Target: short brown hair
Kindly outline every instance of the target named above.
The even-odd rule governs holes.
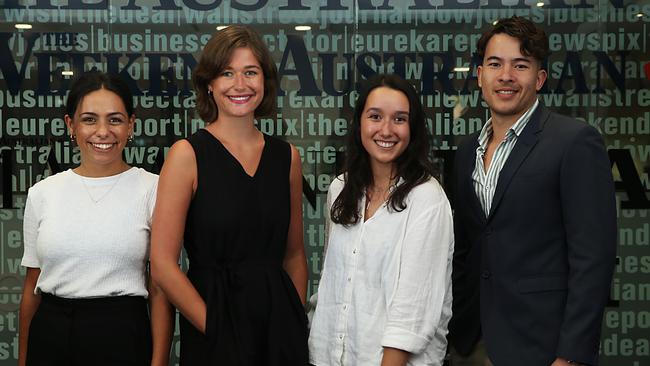
[[[477,44],[477,53],[483,61],[485,56],[485,52],[489,41],[494,35],[504,33],[519,40],[521,53],[525,56],[531,56],[537,60],[541,65],[544,60],[549,54],[549,44],[547,36],[544,30],[534,24],[531,20],[517,16],[510,17],[512,18],[501,19],[489,30],[483,33]]]
[[[229,65],[233,52],[238,48],[249,48],[259,62],[263,72],[264,80],[264,96],[260,105],[255,109],[254,117],[270,116],[275,112],[277,96],[277,69],[268,49],[259,34],[249,27],[238,25],[231,25],[224,29],[216,32],[207,43],[202,52],[199,62],[192,75],[193,85],[197,95],[196,109],[199,115],[206,123],[210,123],[218,118],[218,109],[213,99],[208,93],[208,85]]]

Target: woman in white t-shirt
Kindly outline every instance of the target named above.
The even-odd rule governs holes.
[[[377,75],[367,81],[362,88],[348,132],[345,172],[331,183],[328,193],[329,214],[324,265],[318,291],[312,298],[312,306],[317,301],[309,336],[310,362],[314,365],[441,365],[445,356],[447,326],[451,313],[451,263],[453,251],[453,230],[451,210],[445,193],[433,175],[432,165],[428,157],[429,143],[424,113],[418,95],[410,84],[397,75]]]
[[[42,180],[30,188],[24,215],[24,255],[21,264],[27,268],[20,308],[19,365],[39,366],[46,365],[167,365],[171,330],[171,310],[161,291],[150,285],[146,269],[149,253],[150,222],[156,195],[157,176],[139,168],[129,167],[121,156],[127,141],[132,139],[134,122],[133,99],[127,84],[116,76],[90,71],[73,83],[67,100],[65,120],[71,138],[79,147],[80,165]]]

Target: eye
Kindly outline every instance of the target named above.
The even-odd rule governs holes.
[[[248,70],[243,73],[247,76],[254,76],[258,75],[258,72],[254,70]]]
[[[229,77],[233,76],[233,72],[229,70],[228,70],[221,72],[221,76],[225,77]]]
[[[491,62],[486,65],[491,68],[496,68],[500,67],[500,64],[496,62]]]
[[[518,64],[514,66],[515,69],[520,70],[525,70],[529,68],[530,67],[526,64]]]
[[[397,116],[394,118],[394,122],[398,124],[407,123],[408,121],[408,117],[404,116]]]
[[[383,118],[382,117],[380,114],[376,113],[370,113],[367,117],[369,120],[374,121],[379,121]]]
[[[117,117],[110,117],[109,119],[109,123],[113,125],[118,125],[123,123],[125,121],[121,118]]]
[[[92,124],[96,123],[96,118],[91,116],[85,116],[80,120],[85,124]]]

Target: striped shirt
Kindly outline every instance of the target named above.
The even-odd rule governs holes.
[[[478,137],[478,141],[479,145],[476,150],[476,162],[472,177],[475,191],[486,216],[486,218],[489,214],[499,175],[503,167],[515,145],[519,136],[527,124],[531,116],[539,104],[537,100],[534,105],[519,118],[510,128],[506,133],[504,139],[500,142],[495,151],[487,171],[485,171],[484,162],[484,158],[488,143],[493,133],[491,117],[485,124]]]

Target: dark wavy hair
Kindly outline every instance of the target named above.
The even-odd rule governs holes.
[[[406,149],[395,161],[396,169],[396,177],[405,180],[393,190],[388,199],[388,208],[398,212],[404,210],[407,206],[405,200],[412,189],[427,180],[434,175],[434,169],[428,155],[430,148],[428,131],[425,124],[425,114],[419,97],[413,86],[398,75],[390,75],[378,74],[367,80],[363,85],[355,106],[354,115],[348,129],[346,147],[346,156],[344,165],[345,175],[344,187],[332,205],[330,213],[333,222],[344,225],[352,225],[357,223],[361,216],[359,204],[365,190],[373,184],[373,178],[368,153],[362,145],[360,133],[361,118],[369,95],[373,90],[379,87],[385,87],[402,92],[407,98],[409,102],[409,117],[410,141]]]
[[[73,81],[67,99],[65,109],[65,113],[72,118],[75,113],[77,108],[85,96],[90,93],[101,89],[105,89],[114,93],[122,100],[126,111],[129,117],[133,115],[134,111],[134,107],[132,94],[127,83],[118,76],[114,74],[104,73],[97,71],[87,71]]]
[[[548,38],[544,30],[534,24],[531,20],[517,16],[510,17],[512,18],[501,19],[489,30],[483,33],[477,44],[477,53],[483,61],[488,42],[494,35],[503,33],[519,40],[521,53],[525,56],[531,56],[537,60],[541,65],[549,53],[549,45]]]
[[[238,25],[231,25],[226,28],[216,32],[207,43],[202,52],[198,63],[192,74],[193,85],[197,96],[196,108],[199,115],[206,123],[210,123],[218,118],[218,109],[213,99],[208,93],[208,85],[229,65],[233,52],[238,48],[249,48],[260,64],[264,78],[264,95],[262,101],[255,111],[254,117],[260,117],[273,115],[276,107],[277,91],[277,69],[268,49],[259,34],[249,27]]]

